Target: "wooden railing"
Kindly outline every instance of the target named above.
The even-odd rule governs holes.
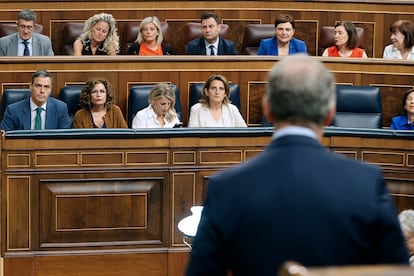
[[[126,129],[26,131],[8,132],[1,140],[1,209],[1,241],[5,276],[72,275],[98,275],[183,275],[188,256],[188,250],[177,227],[179,220],[190,214],[190,206],[201,205],[206,194],[207,181],[210,175],[234,165],[240,164],[260,153],[271,139],[272,128],[214,129],[184,129],[130,130]],[[349,158],[380,165],[383,170],[390,192],[395,199],[398,209],[414,208],[414,141],[411,132],[395,132],[387,130],[373,130],[326,128],[323,143],[327,148]]]

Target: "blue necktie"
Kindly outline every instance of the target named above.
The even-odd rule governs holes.
[[[215,55],[214,46],[212,45],[209,46],[210,51],[210,55],[213,56]]]
[[[30,52],[28,47],[28,43],[30,43],[26,40],[23,40],[24,47],[25,47],[24,49],[23,56],[30,56]]]
[[[34,129],[37,130],[41,130],[42,128],[42,124],[41,113],[43,109],[42,107],[37,107],[36,111],[37,111],[35,119],[35,125]]]

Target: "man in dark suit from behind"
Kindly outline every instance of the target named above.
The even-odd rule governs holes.
[[[235,44],[231,41],[223,38],[219,36],[220,31],[219,18],[216,14],[212,13],[206,13],[201,16],[201,24],[203,37],[195,39],[189,42],[186,49],[186,54],[191,55],[237,55],[237,50]]]
[[[335,115],[336,101],[334,77],[317,59],[301,55],[287,56],[275,65],[269,75],[266,94],[263,100],[263,109],[268,121],[273,123],[275,128],[272,140],[263,153],[240,165],[216,174],[209,179],[207,194],[197,234],[194,240],[189,264],[186,275],[226,275],[229,269],[234,275],[275,275],[282,264],[290,259],[306,266],[323,266],[371,264],[408,264],[408,258],[394,203],[388,191],[380,168],[349,159],[329,151],[321,145],[323,126],[329,125]]]
[[[46,129],[65,129],[71,127],[68,114],[67,104],[50,96],[52,89],[52,75],[48,72],[43,70],[39,70],[32,74],[32,78],[30,86],[31,93],[31,97],[22,100],[14,103],[7,106],[2,120],[0,124],[0,129],[6,131],[15,130]]]

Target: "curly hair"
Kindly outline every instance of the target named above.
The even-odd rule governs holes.
[[[221,81],[224,85],[225,89],[225,95],[223,99],[223,104],[227,104],[231,103],[230,98],[229,100],[230,87],[228,81],[225,77],[221,75],[217,75],[213,74],[208,78],[203,87],[202,93],[199,102],[204,105],[205,105],[210,108],[209,97],[205,94],[205,90],[210,88],[212,82],[215,80]]]
[[[140,44],[144,41],[142,33],[142,29],[147,25],[151,23],[154,24],[158,31],[158,35],[156,39],[156,44],[159,45],[163,42],[163,35],[161,29],[161,24],[157,16],[151,16],[143,19],[144,20],[140,23],[138,35],[136,41],[139,45]]]
[[[82,33],[78,38],[84,43],[92,38],[91,32],[91,28],[101,21],[105,22],[109,25],[109,29],[108,34],[103,44],[103,49],[106,53],[110,54],[114,54],[119,52],[120,48],[119,43],[119,37],[117,31],[116,22],[114,18],[111,14],[103,13],[99,13],[101,14],[96,14],[89,18],[85,23]]]
[[[114,103],[114,94],[113,89],[111,84],[108,80],[101,78],[95,78],[87,81],[82,89],[80,96],[80,106],[83,108],[90,110],[92,109],[91,94],[94,87],[98,84],[103,84],[106,90],[106,99],[105,106],[107,109],[111,108]]]

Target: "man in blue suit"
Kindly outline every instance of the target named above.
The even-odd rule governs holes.
[[[36,15],[34,11],[30,10],[23,10],[18,14],[17,28],[18,32],[0,38],[0,56],[53,56],[54,54],[50,38],[44,35],[33,32],[36,24]]]
[[[297,261],[306,266],[325,266],[357,264],[408,264],[408,257],[393,200],[389,194],[380,168],[352,160],[331,152],[322,146],[323,126],[329,125],[335,115],[336,101],[334,76],[317,60],[303,55],[293,55],[280,60],[269,74],[267,89],[263,102],[263,109],[269,122],[274,124],[275,130],[272,140],[263,153],[239,166],[221,172],[209,178],[207,194],[201,219],[193,245],[187,275],[227,275],[228,269],[235,275],[275,275],[283,263],[289,260]]]
[[[235,44],[231,41],[220,37],[219,35],[220,31],[219,18],[216,14],[212,13],[206,13],[201,16],[201,21],[202,31],[203,37],[195,39],[189,42],[186,49],[186,54],[191,55],[213,55],[211,56],[220,55],[237,55],[237,50]]]
[[[30,85],[31,95],[32,96],[12,104],[8,105],[6,109],[2,120],[0,124],[0,129],[7,131],[14,130],[47,129],[61,129],[70,128],[67,104],[50,96],[52,87],[52,76],[48,71],[40,70],[32,74],[32,80]]]

